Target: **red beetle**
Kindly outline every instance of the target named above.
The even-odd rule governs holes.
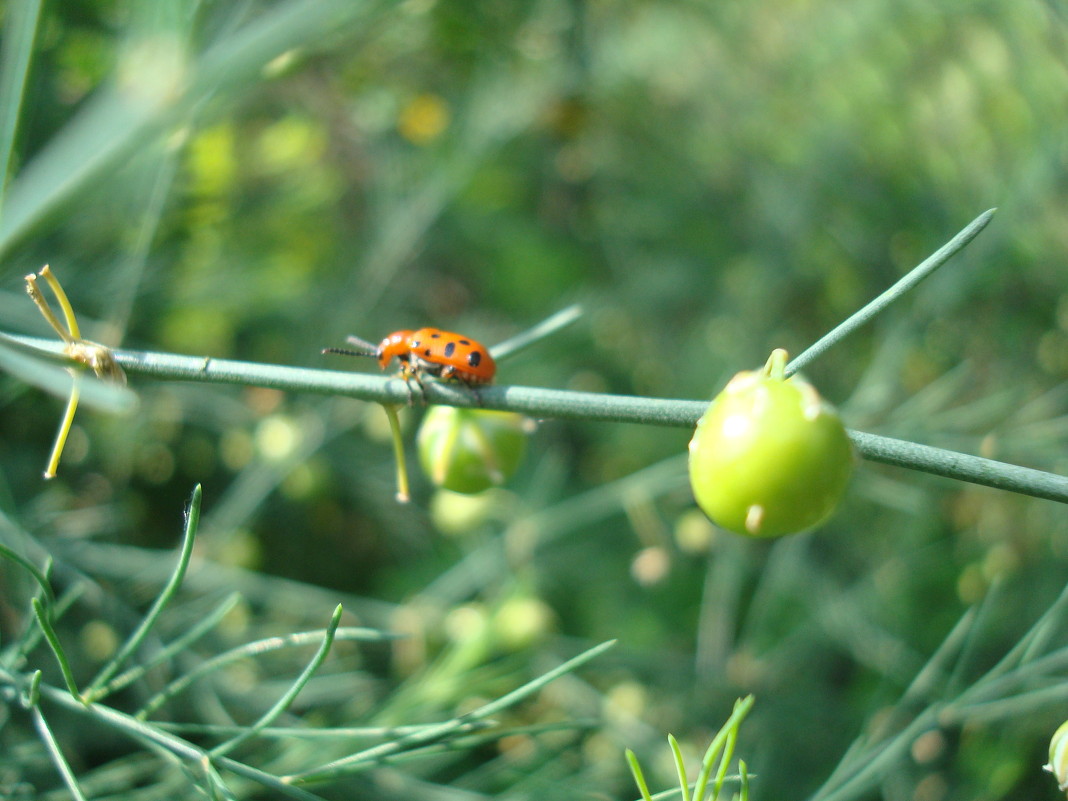
[[[407,382],[414,378],[422,391],[422,375],[430,375],[443,380],[456,380],[473,388],[492,381],[497,367],[487,348],[471,338],[434,328],[426,327],[414,331],[402,330],[389,334],[377,346],[351,334],[346,341],[355,346],[355,350],[328,348],[322,352],[374,357],[383,369],[387,369],[394,357],[400,362],[402,378]]]

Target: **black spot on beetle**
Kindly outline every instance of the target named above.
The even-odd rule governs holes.
[[[482,355],[481,352],[476,350],[468,354],[467,360],[468,364],[472,367],[476,367],[480,364]]]
[[[445,357],[451,357],[455,351],[456,347],[456,343],[451,341],[446,344],[443,352]]]
[[[424,352],[424,356],[428,359],[431,358],[432,354],[432,350],[430,348],[426,348],[423,352]]]
[[[471,344],[469,340],[465,339],[461,339],[459,340],[460,344],[467,346]]]
[[[438,333],[433,333],[429,336],[431,336],[431,338],[440,338],[442,334]]]

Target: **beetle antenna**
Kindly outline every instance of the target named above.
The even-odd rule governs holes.
[[[378,358],[378,346],[375,345],[354,335],[349,335],[346,341],[355,347],[351,349],[337,348],[324,348],[321,352],[324,354],[331,353],[352,356],[362,356]]]
[[[376,354],[360,351],[330,347],[321,350],[321,354],[337,354],[349,356],[372,357]]]

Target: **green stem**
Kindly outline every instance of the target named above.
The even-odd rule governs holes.
[[[291,391],[352,396],[364,400],[397,405],[407,403],[408,397],[404,381],[378,375],[215,359],[154,352],[115,351],[116,362],[131,376],[272,388]],[[489,386],[478,389],[482,407],[523,413],[533,417],[633,423],[692,428],[708,406],[707,402],[604,394],[514,386]],[[1068,504],[1068,477],[947,450],[851,430],[850,435],[859,455],[865,459]],[[428,403],[478,408],[477,400],[462,387],[427,380],[425,393]],[[33,349],[45,356],[64,358],[60,344],[44,339],[8,336],[6,341]]]
[[[24,695],[24,703],[29,708],[37,706],[40,698],[40,688],[42,671],[38,669],[31,676],[29,686]]]
[[[17,664],[16,660],[24,658],[29,655],[38,644],[45,631],[41,626],[27,626],[20,637],[7,645],[5,649],[0,652],[0,665],[8,665]],[[60,619],[73,605],[81,596],[85,588],[85,584],[75,584],[70,587],[51,605],[42,602],[42,607],[46,614],[49,625]],[[46,580],[50,575],[48,569],[45,573]]]
[[[733,746],[738,728],[751,709],[755,701],[754,696],[750,695],[736,701],[731,715],[721,728],[708,747],[702,761],[702,769],[695,784],[694,801],[703,801],[707,785],[711,777],[711,771],[717,757],[723,753],[716,779],[716,787],[714,798],[718,798],[719,791],[725,778],[727,768],[733,752]]]
[[[691,800],[689,783],[685,766],[684,758],[677,740],[674,736],[669,734],[668,738],[670,747],[675,763],[680,785],[680,796],[683,801],[689,801]],[[696,801],[704,801],[699,796]]]
[[[65,682],[72,697],[83,703],[87,703],[83,695],[79,692],[70,663],[49,618],[48,612],[43,606],[38,598],[34,597],[32,601],[32,606],[39,625],[56,658]]]
[[[849,434],[859,454],[868,460],[921,471],[941,476],[1068,504],[1068,478],[1060,475],[929,446],[850,430]]]
[[[635,753],[628,748],[625,752],[625,757],[641,794],[642,801],[652,801],[645,778],[639,762]]]
[[[720,759],[713,787],[712,797],[713,801],[718,801],[725,780],[728,767],[733,756],[737,740],[737,730],[733,730],[728,735],[722,755]]]
[[[55,606],[55,597],[46,573],[40,570],[31,562],[3,544],[0,544],[0,556],[14,562],[22,567],[30,573],[39,585],[45,598],[44,607],[49,610]]]
[[[42,698],[95,721],[136,740],[157,746],[179,758],[197,765],[212,763],[251,780],[272,791],[275,796],[285,796],[304,801],[322,801],[321,797],[287,783],[276,776],[227,757],[220,757],[213,760],[207,752],[183,739],[170,734],[103,704],[84,705],[59,689],[41,684],[40,689]],[[0,668],[0,680],[12,682],[14,678]]]
[[[42,4],[40,0],[25,0],[10,3],[5,20],[3,58],[0,64],[0,210],[6,194],[7,177],[10,170],[20,112],[24,100],[34,41]]]
[[[389,422],[396,470],[396,499],[398,503],[407,503],[410,499],[410,489],[404,444],[401,425],[397,406],[392,404],[381,404]]]
[[[335,609],[328,627],[318,650],[309,663],[287,691],[276,703],[253,724],[237,735],[212,749],[210,753],[213,757],[225,755],[253,737],[276,720],[289,706],[299,693],[307,684],[326,657],[333,643],[342,614],[342,607],[340,603]]]
[[[32,714],[35,726],[41,739],[44,743],[54,764],[59,772],[72,797],[76,801],[87,801],[72,770],[39,707],[35,705],[32,709]]]
[[[527,330],[489,348],[491,356],[497,361],[501,361],[538,342],[559,330],[571,324],[580,318],[583,312],[581,305],[574,304],[559,311]]]
[[[102,695],[109,695],[134,683],[155,667],[168,661],[176,655],[182,653],[194,642],[216,627],[241,599],[240,593],[234,592],[210,613],[200,620],[180,636],[129,669],[106,683],[100,691]]]
[[[975,238],[991,220],[997,209],[990,209],[980,215],[948,242],[892,286],[822,337],[793,360],[787,367],[788,376],[802,369],[821,355],[832,346],[852,333],[909,291],[945,263]]]
[[[43,347],[29,351],[24,344],[17,344],[0,333],[0,369],[31,385],[36,386],[57,397],[68,397],[70,393],[72,369],[79,371],[81,403],[85,406],[116,413],[130,412],[136,407],[137,397],[134,391],[110,381],[101,380],[70,359],[65,350],[66,345],[53,342],[46,346],[47,340],[33,340]],[[41,355],[55,360],[56,364],[43,362]]]
[[[177,592],[183,579],[191,557],[197,529],[199,524],[202,495],[202,489],[199,484],[195,487],[186,515],[186,523],[182,547],[176,567],[170,579],[149,611],[139,625],[116,654],[89,685],[85,694],[89,700],[98,700],[106,695],[105,685],[116,675],[130,656],[140,647],[159,618],[164,609]]]
[[[615,645],[616,640],[610,640],[587,650],[550,671],[495,700],[461,716],[428,728],[419,733],[369,748],[309,771],[294,774],[284,778],[288,782],[305,784],[323,781],[363,770],[367,764],[376,763],[387,757],[454,736],[456,732],[474,721],[484,720],[530,696],[561,676],[572,672]]]
[[[135,715],[138,720],[145,720],[154,711],[190,686],[199,679],[235,661],[286,648],[297,647],[321,641],[327,634],[327,630],[315,630],[268,638],[247,643],[208,659],[172,681],[147,701]],[[334,640],[370,642],[380,642],[397,638],[393,635],[362,627],[347,627],[334,630]]]
[[[908,759],[908,752],[918,735],[933,728],[962,726],[969,723],[1022,715],[1044,702],[1046,709],[1059,706],[1063,701],[1064,686],[1063,675],[1068,663],[1068,648],[1064,647],[1039,655],[1033,652],[1034,635],[1043,631],[1050,622],[1049,615],[1056,603],[1031,628],[1029,632],[992,668],[957,694],[946,690],[978,619],[975,609],[968,609],[920,671],[898,701],[883,718],[879,727],[858,736],[831,775],[811,798],[815,801],[848,801],[862,796]],[[1020,661],[1024,653],[1032,654],[1029,662]]]
[[[989,676],[999,676],[1032,660],[1044,650],[1050,638],[1056,635],[1064,618],[1065,610],[1068,605],[1068,585],[1065,585],[1058,597],[1047,609],[1039,619],[1017,643],[990,671]]]
[[[306,725],[296,725],[288,727],[264,727],[257,732],[261,738],[301,740],[327,740],[341,738],[346,740],[367,739],[379,740],[417,734],[440,724],[430,723],[408,725],[351,727],[310,728]],[[233,737],[246,730],[247,726],[200,723],[184,723],[169,721],[153,721],[154,725],[165,731],[180,734],[219,737]],[[493,721],[472,721],[463,729],[463,733],[479,732],[485,729],[497,728]]]
[[[771,379],[781,381],[786,377],[786,366],[788,358],[787,351],[781,348],[776,348],[771,353],[763,369],[764,376]]]
[[[450,739],[437,741],[364,762],[349,772],[357,773],[387,765],[392,766],[418,760],[423,760],[433,755],[451,752],[459,753],[470,752],[509,737],[531,737],[556,732],[567,731],[572,732],[579,728],[590,730],[597,728],[598,721],[578,722],[566,721],[566,722],[505,728],[493,723],[480,727],[477,722],[466,726],[462,729],[450,734]],[[479,733],[482,729],[493,729],[487,733]],[[474,734],[467,733],[473,730]]]

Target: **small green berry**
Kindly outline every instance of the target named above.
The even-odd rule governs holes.
[[[758,537],[774,537],[809,529],[826,520],[836,509],[851,475],[853,459],[850,441],[835,410],[804,380],[796,376],[785,378],[786,351],[775,350],[763,370],[742,372],[736,375],[713,401],[700,420],[690,444],[689,473],[697,504],[715,524],[741,534]]]
[[[421,425],[417,441],[420,462],[426,474],[436,486],[469,495],[503,484],[517,469],[525,450],[528,422],[522,415],[510,412],[435,406],[429,409]]]
[[[506,651],[517,651],[534,646],[546,638],[552,631],[554,624],[554,614],[550,607],[542,600],[532,595],[520,592],[503,601],[495,611],[491,619],[491,624],[499,647]]]
[[[1058,782],[1059,789],[1063,791],[1068,790],[1068,721],[1064,721],[1052,736],[1049,747],[1049,761],[1043,768],[1053,774]]]
[[[430,497],[428,511],[435,528],[445,536],[461,538],[475,532],[498,512],[508,495],[501,496],[496,492],[484,492],[473,494],[458,493],[439,487]]]

